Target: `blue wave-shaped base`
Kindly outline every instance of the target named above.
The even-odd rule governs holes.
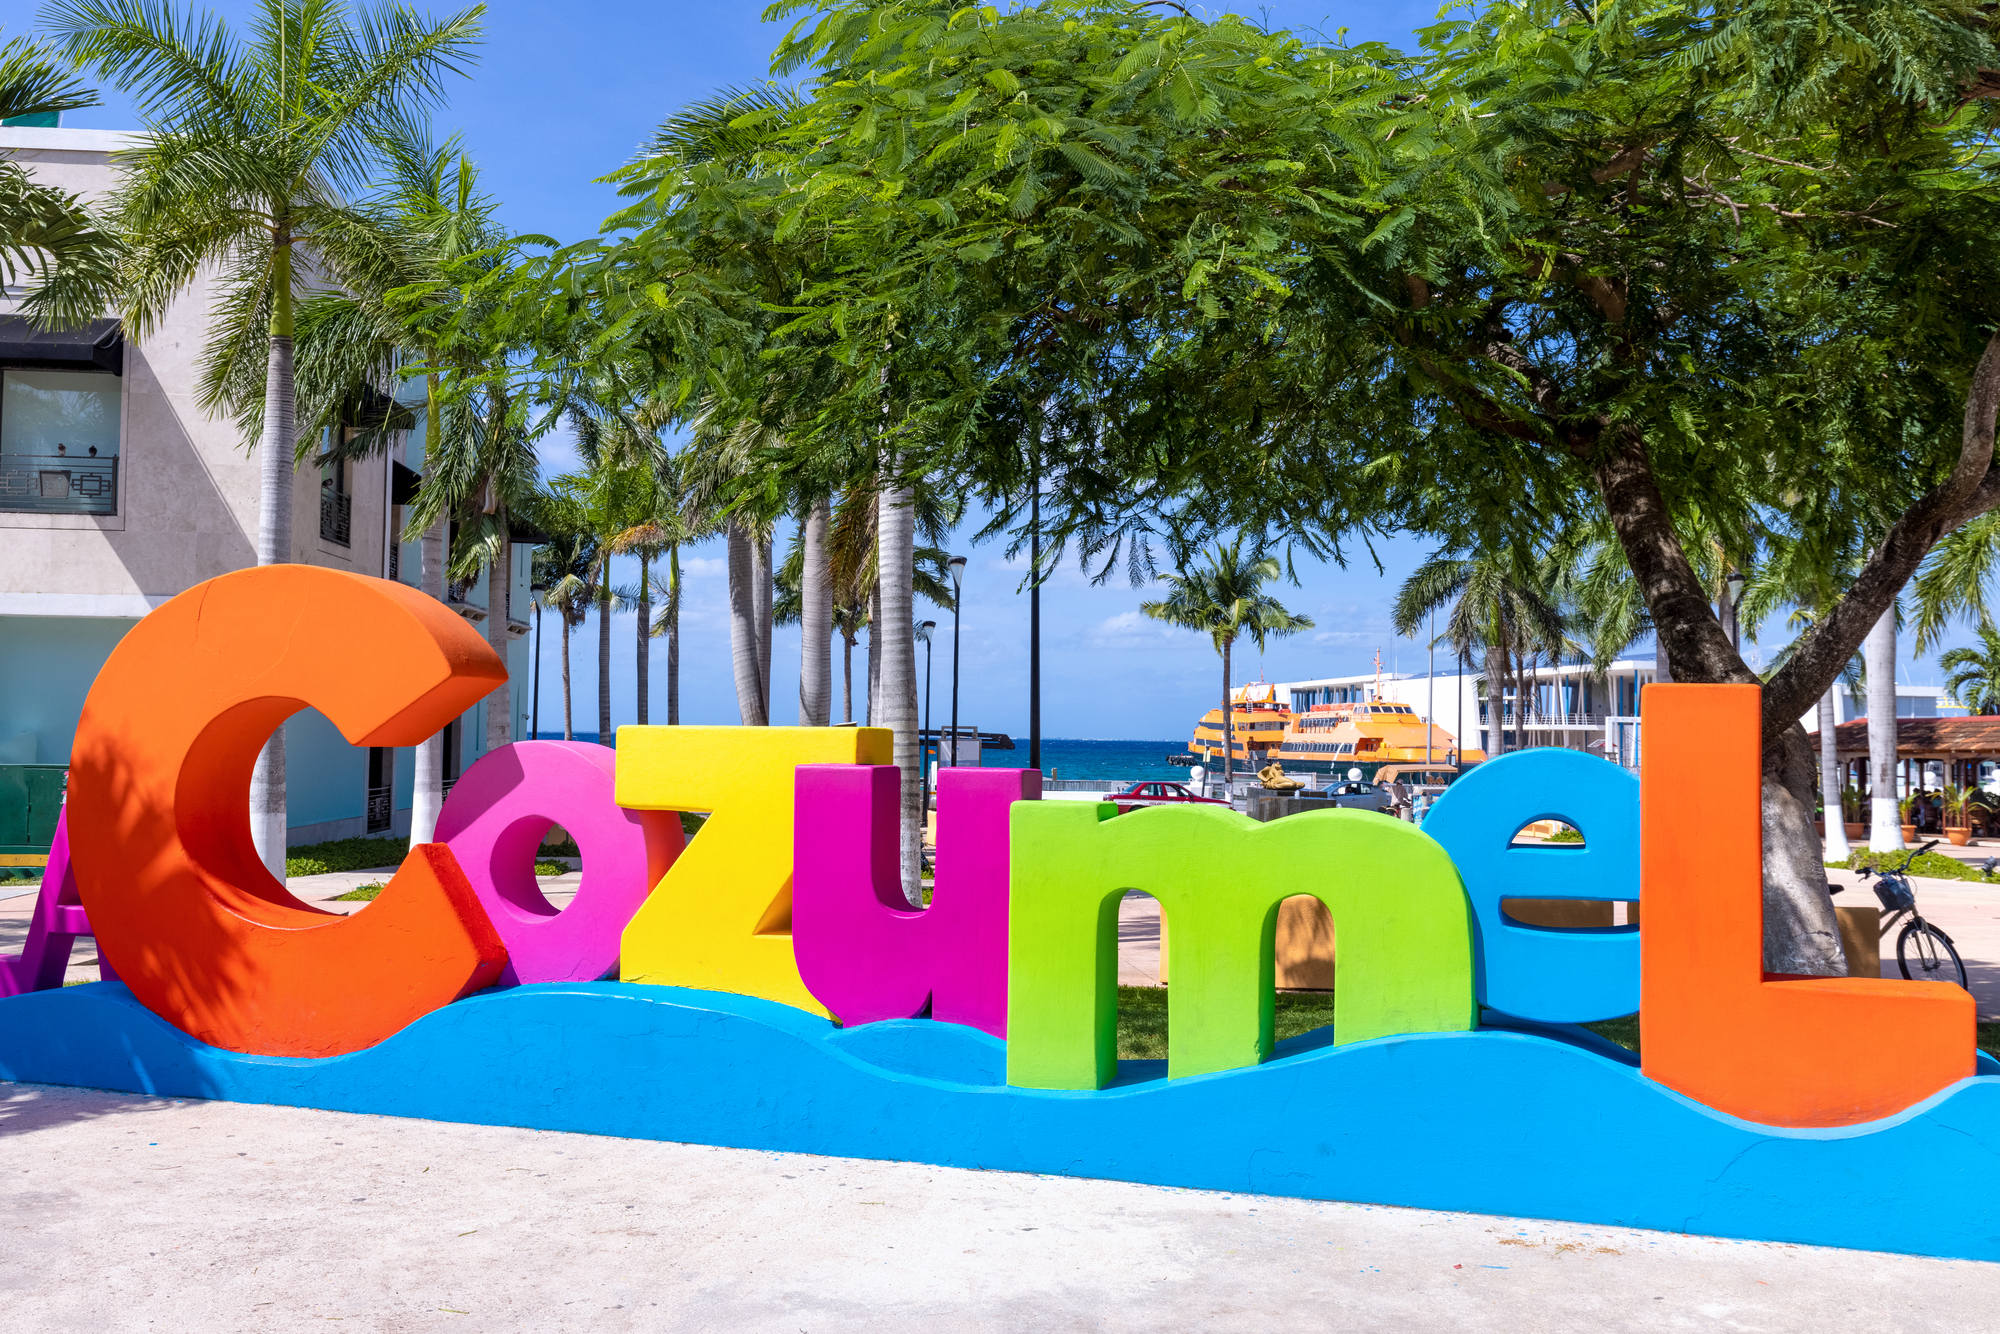
[[[1623,1052],[1575,1029],[1539,1026],[1388,1038],[1334,1048],[1309,1035],[1261,1067],[1167,1081],[1163,1062],[1127,1062],[1118,1084],[1099,1092],[1040,1092],[1004,1086],[1004,1044],[972,1029],[917,1019],[842,1029],[788,1006],[722,993],[614,983],[527,986],[482,994],[432,1013],[373,1049],[324,1060],[244,1056],[196,1042],[145,1010],[120,983],[99,983],[0,999],[0,1079],[754,1148],[1637,1226],[1716,1235],[2000,1260],[2000,1076],[1968,1078],[1892,1118],[1844,1129],[1788,1131],[1721,1115],[1643,1077]]]

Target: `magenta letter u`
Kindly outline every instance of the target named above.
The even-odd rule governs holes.
[[[801,977],[816,998],[848,1025],[921,1015],[927,1001],[935,1020],[965,1024],[1005,1038],[1009,877],[1008,811],[1013,801],[1040,799],[1041,773],[1022,769],[945,769],[939,773],[935,890],[928,909],[911,909],[900,887],[898,823],[901,773],[895,766],[811,765],[797,768],[793,910],[794,951]]]

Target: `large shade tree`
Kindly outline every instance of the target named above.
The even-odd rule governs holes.
[[[1321,545],[1388,521],[1488,546],[1603,519],[1630,567],[1674,680],[1755,684],[1679,531],[1691,510],[1727,552],[1747,548],[1753,527],[1795,537],[1860,527],[1872,543],[1853,580],[1763,688],[1766,963],[1794,974],[1844,971],[1812,823],[1813,756],[1797,726],[1938,539],[2000,501],[1992,444],[2000,349],[1987,345],[2000,285],[1989,155],[1995,53],[1984,17],[1953,0],[1580,6],[1537,0],[1493,6],[1423,31],[1420,53],[1322,46],[1245,25],[1123,4],[1046,4],[1003,17],[898,4],[841,4],[794,39],[788,55],[843,76],[814,100],[847,132],[816,139],[822,166],[785,216],[869,246],[809,317],[845,331],[844,352],[884,382],[927,383],[932,421],[967,418],[1014,366],[1011,336],[1035,310],[1077,310],[1091,329],[1094,408],[1105,424],[1042,465],[1059,473],[1056,533],[1137,531],[1178,517]],[[913,429],[906,464],[977,474],[995,457],[961,432]],[[915,363],[990,368],[957,391]]]

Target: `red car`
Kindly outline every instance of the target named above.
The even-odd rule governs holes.
[[[1121,816],[1141,807],[1177,804],[1207,804],[1228,807],[1230,802],[1200,796],[1183,784],[1170,781],[1148,781],[1133,784],[1123,792],[1106,793],[1104,799],[1115,803]]]

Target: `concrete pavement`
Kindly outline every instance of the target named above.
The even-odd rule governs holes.
[[[802,1331],[807,1334],[991,1331],[1284,1331],[1967,1330],[1984,1328],[2000,1295],[2000,1265],[1702,1238],[1642,1230],[1173,1189],[17,1085],[0,1085],[0,1311],[17,1331],[294,1331],[340,1322],[349,1331]],[[1575,1170],[1616,1170],[1586,1150]]]

